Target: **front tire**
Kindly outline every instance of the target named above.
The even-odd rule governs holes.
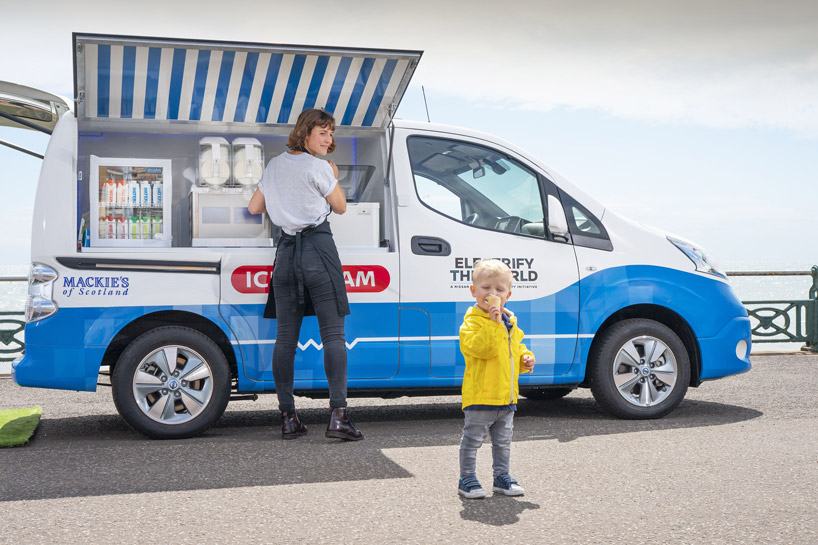
[[[230,370],[225,356],[213,341],[198,331],[186,327],[168,326],[148,331],[130,343],[117,360],[112,377],[113,398],[118,411],[125,421],[135,430],[151,438],[162,439],[188,438],[202,433],[220,418],[228,404],[230,393]]]
[[[617,323],[603,332],[589,355],[588,376],[593,396],[606,411],[618,417],[628,419],[654,419],[663,417],[676,408],[685,396],[690,380],[690,360],[686,348],[676,333],[662,323],[646,319],[628,319]]]

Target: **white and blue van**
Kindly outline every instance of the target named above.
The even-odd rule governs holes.
[[[220,417],[230,399],[275,390],[271,365],[276,323],[262,318],[279,230],[266,219],[245,212],[260,163],[284,151],[286,138],[299,112],[308,107],[323,107],[337,118],[335,161],[349,202],[346,215],[329,217],[340,254],[352,311],[346,323],[349,396],[386,397],[459,393],[465,364],[458,346],[458,328],[472,300],[468,289],[474,264],[485,257],[505,260],[515,275],[510,303],[538,361],[534,372],[520,377],[521,393],[529,399],[554,399],[586,386],[606,411],[623,418],[644,419],[665,416],[681,402],[689,386],[750,370],[750,321],[724,276],[696,244],[629,220],[607,209],[547,165],[511,143],[474,130],[392,118],[422,53],[415,51],[373,50],[74,34],[75,104],[56,124],[43,161],[34,211],[24,356],[12,365],[13,379],[22,386],[91,391],[109,374],[117,410],[133,428],[152,438],[180,438],[202,433]],[[322,398],[328,393],[317,321],[305,318],[296,359],[296,394]]]

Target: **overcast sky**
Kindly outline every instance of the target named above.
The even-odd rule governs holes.
[[[424,50],[424,54],[398,116],[425,119],[420,85],[425,87],[432,121],[473,127],[500,135],[546,161],[612,209],[703,243],[726,265],[755,263],[805,268],[818,262],[818,104],[818,1],[523,1],[306,2],[127,1],[77,1],[36,3],[37,10],[4,14],[0,78],[68,96],[73,92],[71,31],[226,40]],[[27,263],[31,209],[39,162],[1,147],[3,201],[0,223],[6,242],[0,263]],[[0,130],[0,137],[44,151],[47,139],[18,131]]]

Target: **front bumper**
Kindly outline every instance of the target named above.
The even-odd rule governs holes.
[[[749,317],[744,316],[735,318],[728,322],[715,336],[698,339],[701,352],[701,380],[709,380],[746,372],[751,369],[750,355],[751,347],[751,327]]]

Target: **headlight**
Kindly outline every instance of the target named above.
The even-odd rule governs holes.
[[[43,319],[54,314],[59,309],[52,299],[53,284],[58,275],[56,271],[45,265],[36,263],[32,263],[29,273],[29,281],[28,296],[26,301],[25,314],[26,321],[30,323],[36,321]]]
[[[720,270],[713,260],[704,249],[690,242],[678,239],[668,236],[667,239],[686,255],[694,264],[697,271],[714,275],[726,279],[726,275]]]

